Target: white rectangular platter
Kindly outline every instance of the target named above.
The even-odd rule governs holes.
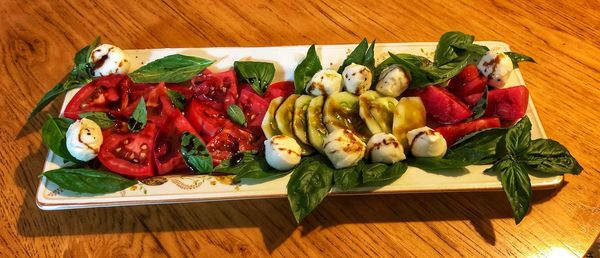
[[[196,202],[227,200],[285,197],[289,175],[267,182],[245,180],[236,184],[230,184],[228,178],[207,176],[177,176],[158,177],[119,192],[102,195],[80,194],[61,189],[56,185],[42,177],[37,191],[36,202],[40,209],[50,210],[135,205]],[[278,47],[226,48],[145,49],[141,50],[127,50],[133,70],[151,61],[172,54],[183,54],[217,60],[209,69],[219,71],[230,69],[236,60],[253,60],[274,62],[276,70],[274,81],[293,80],[293,72],[297,64],[305,57],[308,46],[284,46]],[[337,195],[350,194],[385,194],[400,193],[501,190],[501,184],[495,175],[484,174],[483,170],[490,166],[469,166],[465,171],[450,171],[443,173],[429,173],[411,166],[403,176],[391,184],[381,187],[362,187],[344,192],[333,188],[331,194]],[[387,52],[416,54],[432,58],[436,43],[417,42],[415,43],[379,43],[375,49],[377,63],[385,60]],[[324,68],[336,69],[346,56],[357,45],[324,45],[316,47]],[[539,177],[531,175],[531,184],[534,189],[544,189],[558,187],[563,181],[563,176]],[[532,122],[532,138],[547,138],[532,102],[530,98],[527,115]],[[43,171],[55,169],[61,166],[61,159],[49,152]],[[494,50],[511,51],[506,43],[492,41],[479,42]],[[517,68],[512,74],[507,85],[512,86],[525,84],[520,72]],[[76,89],[68,93],[63,104],[63,110],[76,91]]]

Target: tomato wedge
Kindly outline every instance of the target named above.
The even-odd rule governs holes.
[[[248,151],[254,151],[259,149],[259,145],[252,134],[239,126],[238,125],[228,121],[226,125],[221,132],[214,137],[207,145],[207,148],[213,160],[213,165],[216,166],[226,159],[239,152]]]
[[[106,112],[117,117],[120,115],[121,110],[125,108],[129,103],[129,88],[133,82],[125,75],[109,75],[95,80],[82,87],[73,97],[66,107],[64,112],[64,116],[71,119],[79,119],[79,114],[85,112]]]
[[[295,88],[294,83],[293,81],[279,81],[281,82],[274,83],[269,86],[266,91],[263,97],[264,98],[270,103],[271,100],[275,98],[283,96],[285,98],[286,98],[295,92]]]
[[[167,89],[164,83],[160,83],[157,87],[152,87],[139,96],[122,112],[125,118],[129,118],[141,100],[141,96],[143,96],[146,104],[147,112],[147,120],[152,122],[156,124],[156,126],[161,127],[164,123],[170,113],[177,110],[173,105],[170,100],[166,94]]]
[[[158,175],[162,175],[170,173],[174,171],[189,170],[183,158],[180,150],[181,148],[181,137],[185,131],[193,134],[198,137],[200,137],[191,125],[180,112],[172,112],[168,117],[165,124],[160,129],[156,137],[156,142],[153,151]]]
[[[214,137],[220,132],[229,120],[228,121],[227,116],[224,111],[216,109],[206,105],[206,102],[199,101],[198,99],[192,99],[188,105],[186,109],[185,116],[194,129],[198,132],[202,139],[206,142],[210,141]]]
[[[453,144],[459,139],[471,133],[485,129],[492,128],[496,128],[500,127],[500,120],[495,117],[489,117],[487,118],[482,118],[467,122],[449,125],[441,126],[434,129],[439,132],[440,132],[445,139],[448,147]]]
[[[235,103],[238,97],[237,77],[234,69],[219,73],[202,73],[192,79],[192,91],[195,97],[202,101],[211,102],[211,107],[222,110],[224,110],[230,105]]]
[[[158,127],[151,123],[147,123],[142,131],[135,133],[115,133],[105,129],[104,142],[101,146],[98,156],[101,163],[110,170],[116,173],[133,178],[144,178],[154,176],[154,162],[152,148],[153,150]]]
[[[262,133],[261,124],[264,117],[268,108],[270,102],[256,94],[255,92],[249,85],[245,84],[242,88],[237,104],[243,111],[246,119],[247,124],[247,128],[251,130],[255,135],[261,135]]]
[[[446,89],[453,94],[459,98],[464,101],[466,97],[473,94],[482,93],[487,85],[487,77],[480,74],[477,67],[473,64],[469,64],[456,76],[451,79],[447,88]]]

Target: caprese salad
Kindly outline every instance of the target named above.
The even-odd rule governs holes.
[[[197,57],[178,55],[165,56],[131,72],[127,54],[116,46],[100,43],[98,39],[75,55],[73,71],[42,98],[32,113],[32,117],[58,96],[72,89],[81,87],[68,103],[61,117],[51,117],[43,125],[41,137],[50,150],[65,160],[66,167],[45,172],[43,176],[65,189],[77,192],[101,194],[119,191],[137,183],[139,179],[162,175],[187,173],[206,174],[236,174],[236,180],[247,178],[267,180],[291,173],[287,188],[292,211],[298,223],[317,206],[334,186],[344,190],[364,185],[389,184],[403,175],[409,165],[428,171],[458,169],[474,164],[493,164],[485,173],[498,173],[518,224],[530,208],[531,190],[528,171],[550,174],[580,173],[583,169],[563,146],[549,139],[530,139],[531,124],[525,115],[529,98],[527,87],[520,85],[505,85],[518,62],[534,60],[519,53],[494,51],[473,42],[475,37],[459,32],[448,32],[441,36],[432,61],[425,57],[402,53],[386,53],[383,62],[375,63],[375,42],[361,41],[336,70],[323,68],[314,46],[310,47],[304,60],[295,68],[294,81],[272,82],[276,67],[269,62],[237,61],[229,71],[211,72],[209,68],[213,61]]]

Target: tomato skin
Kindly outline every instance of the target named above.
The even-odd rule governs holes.
[[[295,88],[294,83],[293,81],[281,81],[272,84],[268,87],[263,97],[265,99],[270,103],[271,100],[278,97],[282,96],[286,98],[295,92]]]
[[[245,116],[247,124],[247,128],[251,130],[255,135],[261,135],[262,133],[261,124],[264,117],[268,108],[269,103],[266,99],[261,97],[257,94],[254,91],[249,85],[245,84],[241,88],[240,96],[237,102],[237,104],[242,110]]]
[[[181,149],[181,137],[184,132],[188,132],[198,137],[200,137],[191,125],[180,112],[172,112],[168,117],[165,124],[160,129],[157,134],[154,148],[153,148],[157,174],[162,175],[168,174],[175,171],[190,170],[183,159],[180,149]]]
[[[118,133],[105,130],[104,135],[105,140],[100,149],[98,156],[101,163],[111,171],[122,175],[134,178],[144,178],[154,176],[154,161],[152,149],[154,148],[155,140],[157,132],[157,128],[153,123],[148,123],[141,132],[133,133]]]
[[[436,131],[440,132],[445,139],[448,147],[453,145],[457,140],[471,133],[485,129],[492,128],[497,128],[501,126],[500,120],[496,117],[489,117],[485,118],[481,118],[468,122],[442,126],[435,128]]]
[[[82,87],[72,98],[67,105],[64,112],[64,116],[74,120],[79,119],[79,114],[85,112],[106,112],[116,117],[121,116],[121,110],[125,108],[129,102],[129,88],[133,82],[125,75],[109,75],[95,80]]]
[[[473,64],[469,64],[456,76],[451,79],[447,88],[446,89],[453,94],[459,98],[464,101],[466,97],[473,94],[482,93],[487,85],[488,79],[484,76],[480,74],[477,67]]]
[[[426,110],[428,120],[430,120],[442,124],[453,124],[464,120],[468,118],[472,115],[472,111],[462,102],[456,97],[443,88],[432,85],[426,87],[417,93],[423,102]]]
[[[529,93],[527,87],[520,85],[522,86],[516,86],[505,88],[492,90],[488,92],[488,101],[484,117],[493,116],[498,117],[503,121],[508,121],[507,125],[522,118],[526,114],[529,98]],[[472,105],[473,105],[481,98],[482,94],[474,94],[467,97],[467,102]]]
[[[199,101],[198,99],[192,99],[186,108],[185,117],[205,142],[209,141],[219,133],[225,126],[228,121],[226,114],[221,110],[216,109],[206,105],[206,102]]]
[[[192,79],[192,91],[194,96],[200,100],[207,101],[212,101],[211,106],[216,109],[224,110],[230,105],[235,103],[238,97],[238,90],[236,74],[234,70],[228,70],[228,71],[217,73],[202,73]]]

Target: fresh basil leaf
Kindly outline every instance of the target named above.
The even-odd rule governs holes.
[[[431,65],[431,61],[424,57],[410,54],[402,53],[397,53],[399,54],[394,54],[397,58],[401,59],[409,63],[414,67],[426,67]],[[381,74],[384,70],[390,66],[398,64],[393,57],[390,56],[378,65],[373,71],[373,85],[375,85],[380,78],[379,78]]]
[[[330,191],[333,181],[334,170],[328,165],[328,161],[320,156],[313,159],[305,158],[292,173],[287,185],[288,198],[294,217],[298,223],[307,215],[320,204]]]
[[[504,142],[502,144],[505,146],[501,150],[505,151],[509,154],[519,156],[525,152],[526,152],[530,145],[531,139],[531,123],[528,117],[524,116],[520,121],[510,128],[508,130],[504,138]]]
[[[488,97],[488,88],[484,86],[484,91],[481,97],[476,104],[472,109],[473,115],[471,119],[472,120],[478,119],[484,115],[487,107]]]
[[[531,62],[536,63],[536,61],[532,58],[526,55],[520,53],[514,52],[504,52],[511,60],[513,64],[514,68],[518,68],[520,62]]]
[[[374,54],[375,40],[373,40],[371,44],[367,50],[363,61],[363,65],[367,67],[372,71],[374,70],[375,66],[375,58]]]
[[[234,104],[231,104],[226,110],[229,117],[232,121],[238,124],[245,126],[247,126],[247,124],[244,113],[240,107]]]
[[[172,104],[181,111],[183,112],[185,110],[185,106],[186,100],[185,96],[181,93],[175,90],[167,89],[167,95],[169,98]]]
[[[70,77],[57,84],[40,99],[30,114],[28,119],[30,119],[37,114],[52,101],[66,92],[72,89],[74,89],[86,84],[91,81],[91,79],[83,80],[79,80]]]
[[[89,59],[91,55],[93,50],[98,46],[101,40],[101,36],[97,36],[94,41],[92,41],[89,45],[84,47],[77,52],[74,58],[74,64],[76,65],[89,63]]]
[[[213,170],[215,172],[236,174],[235,180],[240,180],[245,178],[250,179],[274,179],[287,174],[290,171],[279,171],[269,166],[264,155],[259,155],[248,152],[242,152],[235,154],[230,158],[223,161]]]
[[[322,69],[320,61],[315,49],[315,45],[311,45],[311,46],[308,50],[306,58],[296,67],[294,71],[294,75],[295,93],[300,94],[304,93],[304,90],[309,81],[311,80],[312,76]]]
[[[75,162],[81,162],[72,156],[69,152],[66,146],[66,133],[69,127],[73,122],[73,120],[66,118],[53,118],[51,117],[43,124],[42,129],[42,140],[45,145],[55,154],[59,156],[68,161]]]
[[[434,62],[436,66],[440,67],[446,64],[455,60],[459,56],[453,46],[458,46],[466,44],[471,44],[474,40],[474,36],[466,34],[456,31],[450,31],[452,32],[447,32],[442,35],[436,47],[434,58]]]
[[[501,183],[513,210],[516,224],[519,224],[526,214],[530,207],[531,203],[531,198],[532,192],[530,180],[525,167],[511,158],[503,158],[495,163],[491,168],[485,170],[485,172],[499,172],[501,177]]]
[[[497,146],[498,144],[506,134],[507,129],[503,128],[493,128],[472,133],[464,137],[452,145],[448,150],[444,158],[452,160],[462,160],[466,163],[477,164],[488,164],[493,162],[499,158],[496,152]]]
[[[138,183],[137,180],[128,179],[114,173],[84,168],[62,168],[45,172],[42,175],[62,188],[71,191],[79,193],[102,194],[116,192],[127,188]]]
[[[485,55],[489,50],[489,48],[485,46],[472,43],[454,43],[456,44],[452,44],[449,46],[453,47],[455,52],[458,52],[463,51],[468,52],[481,56]]]
[[[390,180],[394,180],[401,177],[406,171],[408,167],[406,163],[402,162],[396,162],[396,163],[389,165],[384,164],[380,163],[375,163],[369,164],[364,166],[363,173],[363,183],[384,182],[389,182]]]
[[[334,178],[335,186],[341,190],[345,191],[352,188],[359,186],[362,182],[362,173],[364,164],[361,160],[356,166],[340,169],[334,170]]]
[[[393,59],[395,63],[403,67],[408,73],[410,80],[409,88],[417,88],[424,87],[431,84],[433,82],[429,78],[427,72],[420,66],[415,63],[413,58],[409,56],[409,60],[404,57],[406,56],[396,55],[390,52],[390,57]]]
[[[358,45],[347,57],[342,63],[340,67],[338,69],[338,73],[341,75],[345,68],[346,67],[353,63],[358,64],[363,64],[365,60],[366,53],[369,48],[369,44],[365,37]]]
[[[251,85],[255,92],[262,96],[274,78],[275,70],[273,63],[262,62],[248,61],[234,61],[234,67],[238,75],[244,80]]]
[[[427,158],[421,157],[423,158],[411,158],[406,160],[408,165],[416,167],[426,171],[438,171],[454,169],[461,169],[471,164],[471,162],[459,159],[434,158]]]
[[[579,174],[583,169],[577,161],[566,148],[556,141],[549,139],[537,139],[532,141],[526,153],[518,158],[518,161],[522,164],[526,166],[531,170],[542,173],[555,175],[568,173],[575,174]]]
[[[177,54],[169,55],[146,64],[129,74],[129,76],[135,83],[158,83],[162,82],[169,83],[178,83],[190,80],[209,66],[214,63],[214,61],[196,57]]]
[[[147,111],[145,101],[143,97],[142,96],[139,102],[128,121],[128,129],[133,132],[137,132],[141,130],[145,127],[147,120]]]
[[[182,134],[181,141],[181,146],[180,150],[184,160],[188,167],[194,171],[200,174],[210,173],[213,169],[212,162],[212,158],[205,145],[201,139],[190,133],[186,131]]]
[[[87,112],[83,113],[80,113],[79,116],[81,118],[85,118],[89,119],[93,121],[97,124],[103,129],[110,128],[114,126],[115,124],[115,120],[108,115],[107,113],[103,112]]]
[[[431,83],[429,84],[438,84],[449,80],[459,74],[468,64],[471,57],[471,54],[468,52],[453,60],[442,65],[437,65],[431,66],[426,68],[425,71],[430,79]]]

